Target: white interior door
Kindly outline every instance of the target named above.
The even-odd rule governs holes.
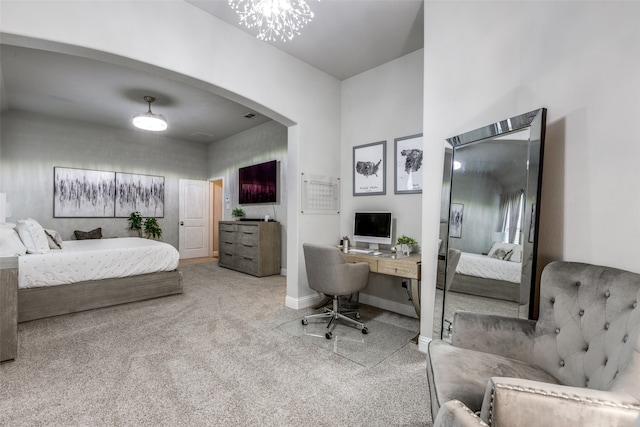
[[[206,257],[210,256],[209,249],[209,181],[202,181],[179,179],[179,250],[181,259],[191,258]]]

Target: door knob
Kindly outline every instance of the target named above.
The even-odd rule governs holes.
[[[182,221],[180,221],[180,225],[183,226],[184,224],[184,222]]]

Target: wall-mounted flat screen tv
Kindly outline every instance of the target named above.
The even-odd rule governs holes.
[[[245,167],[239,169],[239,204],[265,203],[275,203],[277,200],[277,160],[271,161]]]

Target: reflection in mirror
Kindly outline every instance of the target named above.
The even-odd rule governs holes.
[[[446,140],[440,235],[442,242],[439,253],[436,309],[434,321],[434,335],[447,339],[451,331],[453,316],[457,310],[482,312],[512,317],[535,318],[536,302],[535,270],[537,239],[537,223],[540,207],[541,162],[547,110],[539,109]]]

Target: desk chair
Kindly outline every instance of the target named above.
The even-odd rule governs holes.
[[[368,263],[347,263],[337,247],[304,243],[303,248],[308,282],[310,288],[322,294],[326,295],[332,299],[332,309],[324,307],[324,313],[305,316],[302,320],[302,325],[307,325],[309,319],[318,318],[330,318],[327,327],[328,331],[325,335],[326,339],[331,339],[333,335],[330,329],[334,321],[340,319],[356,326],[361,330],[363,334],[367,334],[368,330],[364,324],[346,315],[355,313],[355,318],[359,318],[358,310],[340,311],[339,306],[339,297],[352,294],[363,290],[368,285],[369,267]]]

